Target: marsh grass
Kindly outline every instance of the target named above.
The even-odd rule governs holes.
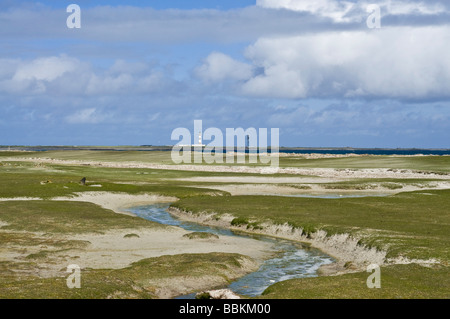
[[[130,234],[126,234],[122,237],[127,238],[139,238],[141,237],[137,234],[133,233],[128,233]]]
[[[12,162],[7,166],[0,167],[0,197],[31,197],[49,199],[53,197],[70,195],[77,192],[92,191],[117,192],[125,192],[130,194],[149,193],[176,197],[180,198],[205,195],[226,196],[230,194],[213,188],[218,185],[235,184],[230,182],[217,183],[207,182],[194,182],[186,180],[182,181],[177,180],[181,178],[187,179],[191,177],[213,177],[232,176],[246,177],[261,176],[260,174],[196,172],[143,169],[125,169],[83,166],[47,165],[35,169],[35,164],[23,162]],[[86,185],[81,185],[79,182],[82,177],[87,177]],[[287,177],[292,175],[275,174],[271,177],[280,176]],[[299,186],[304,190],[309,186]],[[101,187],[91,187],[96,185],[101,185]]]
[[[285,167],[323,168],[350,169],[366,169],[381,168],[393,170],[412,170],[424,173],[437,173],[446,174],[450,173],[450,156],[423,156],[409,157],[387,156],[360,156],[356,157],[334,158],[311,159],[307,159],[300,157],[280,157],[280,166]]]
[[[35,274],[46,263],[54,263],[58,261],[57,255],[73,249],[84,249],[90,242],[75,240],[68,240],[64,237],[68,234],[99,233],[115,229],[161,228],[165,226],[142,219],[126,215],[116,214],[93,204],[82,202],[20,201],[0,202],[0,221],[4,222],[0,230],[0,239],[11,252],[21,252],[23,258],[0,262],[0,298],[158,298],[159,281],[180,278],[181,282],[186,278],[199,278],[211,276],[219,276],[226,282],[242,274],[241,261],[246,258],[237,254],[223,254],[219,253],[166,256],[141,260],[124,269],[83,269],[82,274],[82,289],[68,289],[65,278],[39,278]],[[130,238],[138,236],[134,233],[129,233],[124,236]],[[155,283],[149,285],[150,280]]]
[[[447,210],[450,205],[450,190],[427,191],[428,195],[418,192],[403,193],[385,197],[344,198],[338,199],[300,198],[269,196],[234,196],[221,199],[215,198],[194,197],[181,200],[171,206],[184,210],[199,213],[205,213],[230,214],[235,216],[234,224],[245,225],[249,220],[262,222],[269,221],[275,224],[282,224],[287,223],[294,227],[301,228],[308,234],[323,228],[330,235],[338,233],[347,233],[361,238],[360,243],[382,250],[387,250],[389,257],[405,256],[411,258],[435,258],[450,261],[450,253],[448,249],[450,245],[450,215]]]
[[[189,233],[182,236],[189,239],[219,239],[219,237],[218,235],[206,232],[191,232],[193,233]]]
[[[415,264],[408,265],[396,265],[381,267],[380,272],[381,288],[369,289],[366,283],[370,273],[366,272],[353,273],[337,276],[297,279],[289,280],[277,283],[266,289],[260,298],[272,299],[349,299],[446,299],[450,298],[450,278],[448,275],[448,267],[436,265],[431,267],[425,267]]]
[[[146,227],[158,228],[163,226],[153,222],[121,214],[117,214],[91,203],[84,202],[48,201],[9,201],[5,202],[0,202],[0,220],[8,224],[2,227],[2,230],[36,232],[53,234],[86,233],[97,233],[113,229],[120,229]]]
[[[438,258],[442,265],[426,268],[416,265],[401,265],[382,267],[382,290],[368,289],[365,284],[368,274],[364,272],[340,276],[302,279],[282,282],[268,288],[263,297],[268,298],[449,298],[448,265],[449,260],[450,190],[403,193],[394,196],[332,199],[279,197],[273,196],[231,196],[226,192],[214,190],[214,186],[228,183],[191,182],[175,180],[180,178],[218,176],[262,176],[257,174],[190,172],[176,170],[126,169],[74,165],[36,164],[27,162],[0,162],[0,197],[37,197],[45,200],[0,202],[0,241],[3,246],[29,257],[13,261],[0,261],[0,298],[155,298],[158,287],[148,282],[175,278],[218,274],[228,281],[234,276],[241,265],[241,256],[233,254],[207,254],[167,256],[143,260],[123,269],[83,269],[82,289],[67,289],[65,278],[37,278],[35,273],[43,261],[52,257],[54,252],[75,248],[81,249],[90,243],[65,239],[60,236],[69,233],[100,233],[113,229],[148,227],[164,227],[154,223],[124,215],[114,214],[93,204],[76,202],[58,202],[48,200],[57,196],[71,196],[75,193],[88,191],[117,192],[132,194],[156,194],[181,198],[173,206],[196,213],[211,212],[235,215],[234,224],[256,230],[265,221],[302,228],[307,236],[322,228],[330,234],[347,233],[361,238],[360,244],[387,250],[389,257],[403,256],[423,259]],[[450,156],[401,157],[381,156],[368,156],[330,159],[307,159],[299,157],[280,157],[280,167],[356,169],[367,168],[386,168],[392,171],[413,170],[426,175],[433,172],[442,175],[450,174]],[[171,164],[170,152],[54,151],[50,152],[0,152],[0,157],[37,157],[116,162],[129,162],[136,161],[160,164]],[[400,190],[400,186],[411,185],[425,188],[438,179],[363,179],[327,184],[337,190],[364,190],[367,185],[377,185],[394,190]],[[87,177],[86,187],[79,184],[81,177]],[[308,185],[297,185],[302,190],[308,190]],[[296,175],[275,174],[270,176],[292,176]],[[100,183],[101,188],[89,187]]]
[[[0,289],[0,298],[14,299],[18,298],[37,299],[95,299],[118,298],[158,298],[158,288],[164,288],[165,279],[179,279],[181,284],[187,279],[202,280],[203,277],[214,276],[222,277],[225,283],[242,274],[242,262],[246,257],[236,254],[214,253],[206,254],[185,254],[144,259],[134,263],[130,266],[122,269],[111,270],[105,269],[81,269],[81,289],[69,289],[66,284],[66,277],[48,278],[35,278],[31,276],[26,276],[19,278],[2,274]],[[15,265],[8,264],[3,266],[10,267]],[[209,285],[205,282],[205,288]],[[0,270],[2,266],[0,262]]]

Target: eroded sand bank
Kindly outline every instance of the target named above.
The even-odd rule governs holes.
[[[60,275],[62,270],[70,264],[75,263],[82,268],[105,269],[119,269],[127,266],[142,259],[167,255],[219,252],[224,253],[237,253],[249,257],[255,262],[251,267],[256,268],[263,260],[268,258],[273,254],[272,245],[266,242],[241,237],[221,236],[217,239],[189,239],[183,236],[189,232],[178,227],[166,226],[145,227],[115,230],[105,230],[99,229],[99,233],[54,235],[57,239],[81,241],[89,243],[86,247],[67,250],[63,252],[49,252],[47,260],[42,262],[36,271],[38,275],[45,277]],[[173,202],[174,198],[151,195],[132,195],[121,193],[97,192],[78,193],[74,196],[53,198],[56,201],[75,201],[90,202],[117,213],[133,215],[125,209],[134,206]],[[25,257],[30,254],[39,252],[42,247],[30,247],[21,253],[13,247],[3,247],[1,256],[1,260],[17,260]],[[31,198],[21,198],[18,200],[34,200]],[[16,200],[16,197],[2,200]],[[44,234],[33,234],[39,236]],[[251,268],[244,271],[251,271]]]

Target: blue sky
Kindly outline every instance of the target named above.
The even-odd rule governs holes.
[[[228,0],[178,1],[22,1],[0,0],[0,145],[166,145],[176,143],[169,138],[174,128],[183,127],[193,130],[194,119],[203,119],[203,127],[234,128],[279,128],[281,146],[394,147],[450,148],[450,5],[447,1],[277,0],[232,1]],[[68,29],[66,6],[77,3],[81,9],[81,29]],[[368,5],[376,3],[381,9],[381,29],[370,29],[365,22],[371,13],[366,11]]]

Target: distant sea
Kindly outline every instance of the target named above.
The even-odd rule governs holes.
[[[450,149],[435,149],[399,148],[395,149],[383,148],[313,148],[287,147],[280,147],[279,152],[282,153],[307,154],[336,154],[345,155],[345,154],[372,155],[450,155]],[[10,150],[11,151],[32,151],[36,152],[62,150],[68,151],[73,150],[98,151],[168,151],[172,150],[172,146],[157,146],[144,145],[140,146],[60,146],[0,146],[0,151]],[[238,151],[243,151],[243,149],[235,149]],[[270,146],[268,150],[270,153]]]
[[[377,155],[441,155],[450,155],[450,149],[350,149],[346,148],[342,149],[323,149],[280,149],[280,153],[310,154],[314,153],[321,154],[340,154]]]

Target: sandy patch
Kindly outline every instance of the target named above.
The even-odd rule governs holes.
[[[234,196],[243,195],[294,195],[303,193],[298,191],[300,190],[293,187],[273,185],[261,184],[231,184],[227,185],[218,185],[198,186],[195,187],[199,188],[205,188],[224,191],[229,193]]]
[[[249,272],[254,271],[258,268],[253,268],[246,271],[241,270],[239,271],[226,271],[226,276],[220,275],[200,276],[194,277],[182,276],[171,278],[167,278],[155,280],[149,280],[148,284],[154,286],[158,287],[155,292],[161,299],[165,299],[187,294],[193,291],[200,291],[211,288],[211,282],[217,283],[216,286],[225,286],[229,284],[229,280],[227,278],[232,280],[243,276]],[[213,295],[218,297],[220,296],[224,297],[216,299],[240,299],[236,294],[232,293],[221,294],[213,292]],[[222,289],[224,290],[231,291],[227,289]]]
[[[69,252],[64,252],[64,255],[69,255],[64,258],[66,264],[75,263],[82,268],[111,269],[118,269],[126,267],[132,263],[143,259],[168,255],[220,252],[225,253],[238,253],[249,257],[259,263],[273,254],[272,245],[265,242],[246,238],[225,236],[221,236],[217,239],[211,240],[193,240],[182,237],[189,232],[180,228],[172,227],[166,229],[161,230],[147,229],[132,229],[116,231],[109,231],[104,234],[86,234],[70,236],[65,237],[66,239],[88,241],[92,244],[87,247],[79,250],[73,249]],[[131,233],[140,236],[136,237],[125,238],[124,236]]]
[[[359,244],[359,238],[353,237],[348,234],[337,234],[329,236],[322,229],[308,236],[302,233],[302,229],[294,228],[290,225],[286,224],[282,225],[269,223],[264,223],[260,225],[262,229],[254,230],[249,230],[244,226],[232,226],[231,221],[235,218],[231,215],[221,215],[219,219],[214,213],[204,214],[194,214],[174,208],[170,208],[170,213],[181,219],[193,222],[201,223],[207,225],[220,227],[279,238],[308,243],[314,248],[318,249],[337,260],[335,263],[322,266],[319,270],[320,275],[335,275],[353,272],[364,271],[369,264],[376,264],[380,265],[391,264],[408,264],[412,263],[427,264],[434,264],[440,262],[434,259],[427,260],[411,259],[404,257],[400,257],[392,259],[386,258],[387,252],[385,251],[367,247]],[[351,262],[351,267],[345,267],[346,262]]]
[[[0,201],[29,201],[42,200],[41,198],[29,197],[15,197],[13,198],[0,198]]]
[[[220,252],[225,253],[238,253],[250,257],[258,264],[273,255],[272,244],[248,238],[225,236],[221,236],[217,239],[189,239],[183,236],[190,232],[177,227],[167,226],[163,228],[147,228],[112,230],[103,231],[103,234],[90,234],[56,235],[54,239],[75,240],[85,241],[89,243],[86,247],[67,250],[59,252],[50,250],[47,259],[41,262],[36,272],[41,276],[46,277],[61,275],[69,264],[78,264],[81,268],[108,269],[119,269],[127,266],[142,259],[167,255]],[[124,210],[129,207],[150,204],[174,202],[175,198],[143,194],[133,195],[122,193],[98,192],[76,193],[74,197],[60,197],[52,199],[59,201],[83,201],[90,202],[115,212],[136,216]],[[15,260],[24,258],[31,253],[39,252],[40,248],[36,247],[34,252],[27,249],[21,254],[7,254],[8,249],[0,251],[2,260]],[[33,198],[9,198],[0,200],[37,200]],[[124,237],[130,234],[136,234],[131,237]]]
[[[325,185],[311,184],[301,184],[296,186],[290,186],[271,184],[238,184],[216,185],[196,185],[197,188],[204,188],[218,190],[227,192],[234,196],[243,195],[259,195],[282,196],[301,196],[340,195],[375,196],[396,194],[402,192],[408,192],[422,190],[435,190],[450,189],[450,182],[431,182],[422,186],[405,185],[404,183],[402,188],[395,189],[391,189],[378,185],[371,188],[361,190],[351,189],[328,189],[323,186]]]
[[[65,197],[58,197],[51,199],[58,201],[74,201],[91,202],[104,208],[112,210],[118,213],[134,216],[135,215],[125,210],[130,207],[147,205],[159,203],[170,203],[176,201],[178,198],[155,195],[141,194],[134,195],[125,193],[99,192],[81,192],[76,194],[72,197],[67,196]]]
[[[170,226],[160,229],[148,228],[115,230],[107,231],[102,234],[84,234],[56,235],[51,237],[52,240],[75,240],[87,243],[85,247],[81,248],[61,249],[57,247],[29,246],[14,247],[7,245],[0,249],[0,261],[18,261],[27,260],[27,256],[45,251],[45,257],[36,259],[36,266],[24,272],[44,278],[52,277],[65,276],[67,267],[72,264],[78,265],[82,270],[87,268],[96,269],[121,269],[129,266],[133,263],[143,259],[168,255],[210,253],[216,252],[225,253],[237,253],[250,258],[249,267],[243,267],[241,275],[257,269],[264,260],[270,258],[275,253],[272,244],[265,242],[242,237],[220,236],[214,240],[189,239],[182,236],[190,232],[179,228]],[[204,281],[201,289],[223,284],[223,276],[213,281],[208,282]],[[135,234],[131,237],[125,237],[130,234]]]
[[[172,165],[137,162],[112,162],[98,161],[76,160],[64,160],[48,158],[28,158],[8,157],[0,159],[0,162],[25,162],[44,163],[66,165],[73,165],[94,166],[112,168],[140,168],[170,170],[193,171],[213,172],[236,173],[248,173],[268,175],[274,173],[312,176],[316,176],[326,178],[398,178],[435,179],[450,180],[450,174],[443,175],[437,174],[428,174],[411,170],[395,170],[383,168],[363,169],[345,169],[323,168],[298,168],[288,167],[282,168],[260,167],[247,166],[205,165]]]
[[[346,181],[346,179],[333,178],[333,179],[328,178],[316,177],[286,177],[248,176],[212,176],[208,177],[200,177],[182,178],[172,179],[178,181],[201,182],[224,183],[234,183],[257,184],[301,184],[322,183],[326,183]]]

